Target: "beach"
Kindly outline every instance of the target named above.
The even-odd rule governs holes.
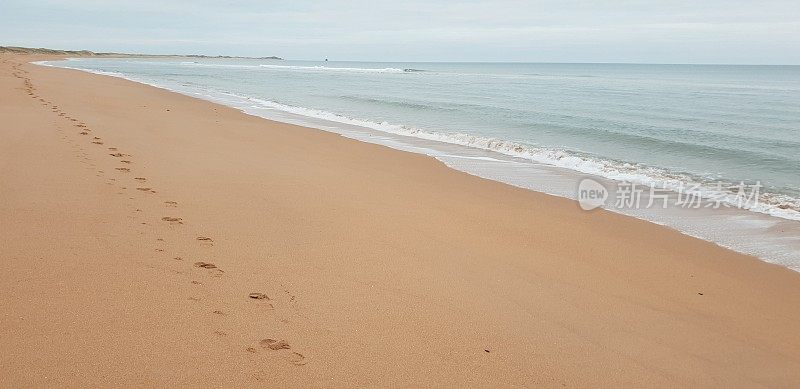
[[[790,387],[800,385],[800,277],[798,273],[641,220],[601,210],[583,212],[575,201],[530,191],[453,170],[433,158],[348,139],[336,134],[246,115],[238,110],[122,79],[28,64],[52,56],[0,55],[0,184],[0,255],[8,270],[0,274],[2,353],[0,387],[83,386],[208,386],[369,387],[625,386]]]

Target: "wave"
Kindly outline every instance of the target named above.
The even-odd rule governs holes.
[[[128,79],[128,76],[122,73],[111,71],[107,71],[90,69],[73,67],[60,65],[61,66],[57,66],[49,63],[49,61],[36,61],[30,63],[42,66],[62,68],[82,71],[94,74],[103,75],[121,78]],[[68,60],[73,60],[72,58],[68,58]],[[81,60],[76,58],[76,61]]]
[[[241,64],[223,64],[203,63],[192,61],[184,61],[179,64],[183,66],[221,68],[259,69],[282,70],[312,72],[326,72],[330,71],[335,72],[375,73],[394,73],[398,74],[424,72],[424,70],[411,68],[371,68],[349,67],[321,66],[284,65],[268,64],[247,65]]]
[[[212,68],[223,68],[246,69],[255,69],[259,68],[259,65],[254,65],[232,64],[219,64],[203,63],[191,61],[185,61],[180,63],[181,66],[201,67]]]
[[[387,133],[452,144],[478,149],[496,152],[504,155],[602,177],[617,181],[621,181],[670,190],[677,193],[696,196],[716,201],[731,206],[790,220],[800,220],[800,199],[778,193],[760,192],[757,200],[743,203],[736,191],[740,182],[709,181],[691,174],[622,161],[599,158],[583,152],[558,148],[535,146],[502,139],[472,135],[463,133],[449,133],[432,131],[385,122],[378,122],[345,116],[322,110],[288,105],[268,100],[227,93],[225,94],[255,103],[260,107],[264,107],[302,116],[349,125],[367,128]]]
[[[393,99],[365,97],[350,95],[340,95],[338,98],[345,100],[363,103],[367,103],[379,105],[404,108],[418,110],[429,110],[442,111],[457,112],[458,110],[452,107],[446,107],[434,104],[425,104],[415,103]]]
[[[299,70],[306,71],[326,71],[349,72],[378,73],[405,73],[422,72],[424,70],[408,68],[366,68],[344,67],[314,66],[277,65],[261,64],[259,67],[271,69]]]

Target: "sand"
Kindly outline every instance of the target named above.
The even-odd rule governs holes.
[[[83,386],[196,386],[381,387],[630,386],[795,387],[800,385],[800,275],[653,224],[603,211],[584,212],[572,201],[523,190],[454,171],[431,158],[355,141],[322,131],[255,118],[225,107],[116,78],[26,64],[44,57],[0,55],[0,255],[5,270],[0,273],[0,387]]]

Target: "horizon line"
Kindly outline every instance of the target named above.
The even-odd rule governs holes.
[[[455,63],[496,64],[564,64],[577,65],[581,64],[590,65],[662,65],[675,66],[679,65],[702,66],[800,66],[800,63],[718,63],[700,62],[696,63],[686,62],[630,62],[622,61],[618,62],[596,61],[549,61],[491,60],[487,61],[465,60],[382,60],[346,59],[332,59],[328,58],[316,59],[287,58],[276,55],[253,56],[245,55],[217,54],[201,54],[197,53],[187,54],[162,54],[144,53],[110,52],[96,51],[85,49],[76,50],[72,49],[56,49],[41,47],[9,46],[0,45],[0,48],[14,48],[32,50],[42,50],[71,52],[77,54],[81,52],[87,52],[101,56],[111,57],[115,55],[171,57],[193,57],[243,59],[263,59],[316,62],[362,62],[385,63]]]

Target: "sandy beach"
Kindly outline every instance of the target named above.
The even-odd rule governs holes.
[[[0,258],[7,269],[0,276],[1,387],[165,386],[400,387],[622,386],[797,387],[800,383],[800,274],[646,222],[599,210],[585,212],[573,201],[528,191],[454,171],[432,158],[351,140],[332,133],[256,118],[227,107],[116,78],[28,64],[49,57],[3,54],[0,61]]]

